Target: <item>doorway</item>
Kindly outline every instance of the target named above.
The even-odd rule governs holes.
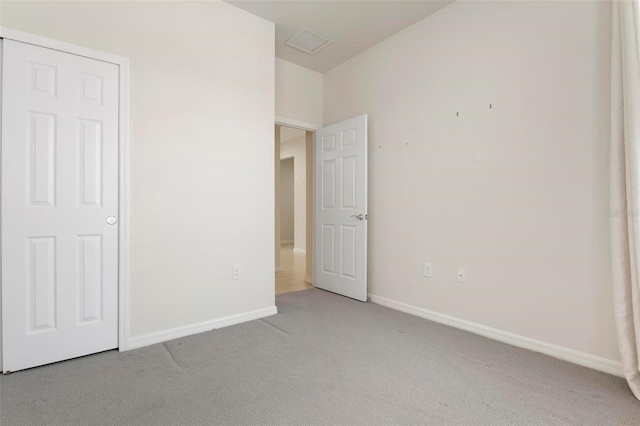
[[[313,132],[282,125],[276,125],[275,138],[275,207],[276,254],[275,259],[275,294],[282,294],[312,288],[312,175],[312,150]]]

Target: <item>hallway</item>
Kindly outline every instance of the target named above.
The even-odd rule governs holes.
[[[297,253],[293,251],[293,244],[285,244],[281,246],[281,271],[276,273],[276,295],[313,288],[313,285],[305,282],[306,256],[304,253]]]

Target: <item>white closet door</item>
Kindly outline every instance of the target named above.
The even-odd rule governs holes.
[[[3,371],[14,371],[115,348],[118,344],[118,106],[119,86],[117,65],[6,39],[3,43],[2,90],[2,304]]]

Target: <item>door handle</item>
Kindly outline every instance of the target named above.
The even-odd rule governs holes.
[[[354,217],[361,221],[365,219],[365,215],[363,214],[360,214],[356,215],[352,215],[349,217]]]
[[[112,225],[114,225],[117,221],[116,217],[112,216],[108,216],[106,220],[107,224]]]

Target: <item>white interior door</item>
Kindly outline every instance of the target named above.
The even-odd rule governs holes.
[[[316,132],[315,149],[315,180],[316,184],[315,211],[315,286],[330,291],[362,301],[367,301],[367,114],[325,127]]]
[[[3,43],[2,86],[2,303],[3,371],[15,371],[118,347],[118,223],[118,65],[6,39]]]

